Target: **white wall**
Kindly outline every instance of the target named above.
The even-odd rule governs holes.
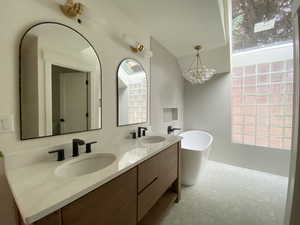
[[[184,103],[185,113],[184,115],[185,129],[202,129],[207,130],[213,134],[214,138],[213,148],[211,152],[210,159],[234,165],[248,168],[272,173],[287,176],[289,172],[289,166],[290,150],[285,150],[268,148],[246,145],[231,143],[231,76],[227,73],[217,75],[211,80],[202,85],[192,85],[185,81],[185,90]],[[259,51],[252,51],[251,55],[239,54],[235,54],[232,59],[233,66],[240,66],[275,61],[291,59],[292,55],[292,45],[273,48],[263,52]]]
[[[183,93],[184,89],[183,82],[183,78],[181,75],[180,67],[178,63],[176,58],[167,50],[154,39],[152,37],[151,42],[151,48],[153,52],[153,56],[151,59],[151,103],[150,101],[151,109],[151,120],[152,130],[156,132],[161,132],[162,130],[165,135],[167,132],[167,126],[171,125],[175,127],[183,128]],[[163,108],[178,108],[178,120],[169,122],[163,122]]]
[[[0,150],[6,152],[11,152],[16,151],[23,152],[31,149],[55,146],[59,144],[71,143],[71,139],[75,137],[86,139],[98,140],[102,146],[106,146],[117,139],[125,137],[134,128],[131,126],[127,127],[117,128],[116,123],[117,114],[116,109],[116,73],[119,62],[126,57],[137,58],[149,74],[149,68],[150,60],[138,56],[134,54],[114,36],[104,28],[108,27],[112,27],[121,33],[123,32],[129,34],[149,47],[150,43],[150,37],[125,16],[116,8],[112,6],[110,0],[92,1],[87,1],[87,5],[93,20],[97,20],[103,24],[107,23],[110,25],[103,28],[101,25],[86,24],[80,25],[72,20],[67,18],[60,12],[57,4],[51,0],[29,0],[23,1],[11,0],[2,3],[2,10],[0,15],[2,31],[0,37],[1,78],[0,87],[0,115],[9,115],[13,113],[16,127],[16,131],[11,133],[0,133]],[[20,141],[19,128],[19,106],[18,63],[18,51],[20,38],[28,27],[38,22],[53,21],[64,23],[76,29],[86,36],[91,42],[99,53],[102,65],[103,75],[103,130],[90,132],[24,141]],[[3,168],[0,165],[0,218],[1,224],[10,225],[14,224],[12,216],[13,212],[11,199],[7,194],[7,187],[5,183]]]

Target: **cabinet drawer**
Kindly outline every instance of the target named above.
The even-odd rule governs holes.
[[[140,221],[145,215],[155,204],[159,199],[167,190],[174,182],[178,177],[178,148],[177,144],[176,144],[161,152],[157,155],[138,166],[139,187],[138,206],[138,220]]]
[[[55,212],[45,217],[34,223],[34,225],[61,225],[61,213],[62,212],[59,211]]]
[[[155,204],[159,199],[164,192],[163,193],[163,189],[158,179],[156,179],[144,190],[138,195],[138,221],[140,221],[146,214]]]
[[[149,159],[144,162],[138,166],[138,192],[140,192],[153,182],[156,178],[157,180],[160,175],[164,175],[161,173],[167,173],[171,175],[170,173],[175,174],[175,179],[177,176],[178,151],[176,150],[178,149],[177,144],[176,144],[172,146]],[[168,179],[172,179],[174,176],[172,176]]]
[[[160,156],[159,154],[147,160],[138,166],[138,192],[140,192],[146,187],[151,184],[154,180],[158,178],[159,172],[159,166],[160,162],[159,161]]]
[[[134,168],[129,171],[116,178],[111,181],[70,204],[62,209],[62,219],[63,225],[136,225],[137,211],[137,168]]]

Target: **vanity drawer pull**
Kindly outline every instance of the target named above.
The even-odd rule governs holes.
[[[155,182],[158,180],[158,177],[155,177],[152,181],[141,190],[137,193],[139,194],[141,193],[145,190]]]

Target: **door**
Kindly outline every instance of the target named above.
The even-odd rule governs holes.
[[[88,92],[87,73],[83,72],[74,72],[70,73],[61,73],[60,76],[60,125],[61,133],[67,133],[79,131],[83,131],[88,129]]]

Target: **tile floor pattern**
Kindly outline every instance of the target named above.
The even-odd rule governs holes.
[[[162,221],[161,225],[282,225],[283,221],[288,182],[288,178],[269,174],[210,161],[200,177],[196,185],[187,188],[183,188],[181,202],[173,207]]]

